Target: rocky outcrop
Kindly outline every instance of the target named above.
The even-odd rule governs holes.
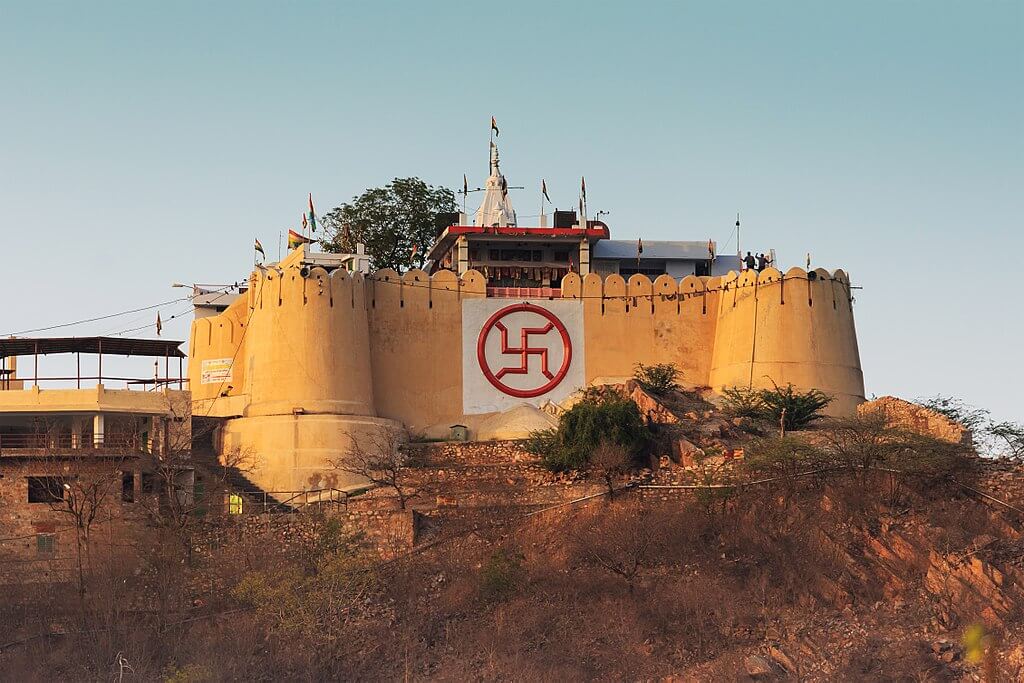
[[[891,396],[886,396],[858,405],[858,415],[882,414],[890,425],[897,426],[918,434],[929,436],[949,442],[969,446],[973,443],[970,430],[940,413],[917,404]]]

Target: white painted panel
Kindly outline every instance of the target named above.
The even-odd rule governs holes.
[[[465,415],[503,411],[524,403],[539,406],[548,401],[560,401],[584,385],[583,309],[580,301],[519,300],[488,298],[464,300],[462,321],[463,407]]]

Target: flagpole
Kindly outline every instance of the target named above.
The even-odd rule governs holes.
[[[282,235],[282,231],[279,230],[278,252],[278,261],[280,264],[281,256],[281,249]]]

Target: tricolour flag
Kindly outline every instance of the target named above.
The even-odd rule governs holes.
[[[542,178],[542,193],[544,198],[549,202],[551,201],[548,195],[548,193],[546,185],[546,181]]]
[[[255,241],[254,247],[255,251],[262,255],[265,259],[266,255],[264,249],[261,243],[257,238]]]
[[[311,227],[313,232],[315,232],[317,228],[315,212],[311,193],[309,193],[308,201],[309,207],[309,219]]]
[[[288,249],[295,249],[304,244],[312,243],[311,239],[306,237],[291,229],[288,230]]]
[[[492,116],[491,119],[491,130],[494,132],[495,136],[499,136],[499,130],[494,116]]]

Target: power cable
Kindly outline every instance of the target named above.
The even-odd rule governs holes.
[[[4,333],[0,337],[15,336],[69,327],[118,317],[150,310],[185,301],[190,301],[203,294],[209,294],[225,292],[237,286],[237,282],[211,291],[170,300],[147,306],[80,320],[43,327],[19,331]]]

